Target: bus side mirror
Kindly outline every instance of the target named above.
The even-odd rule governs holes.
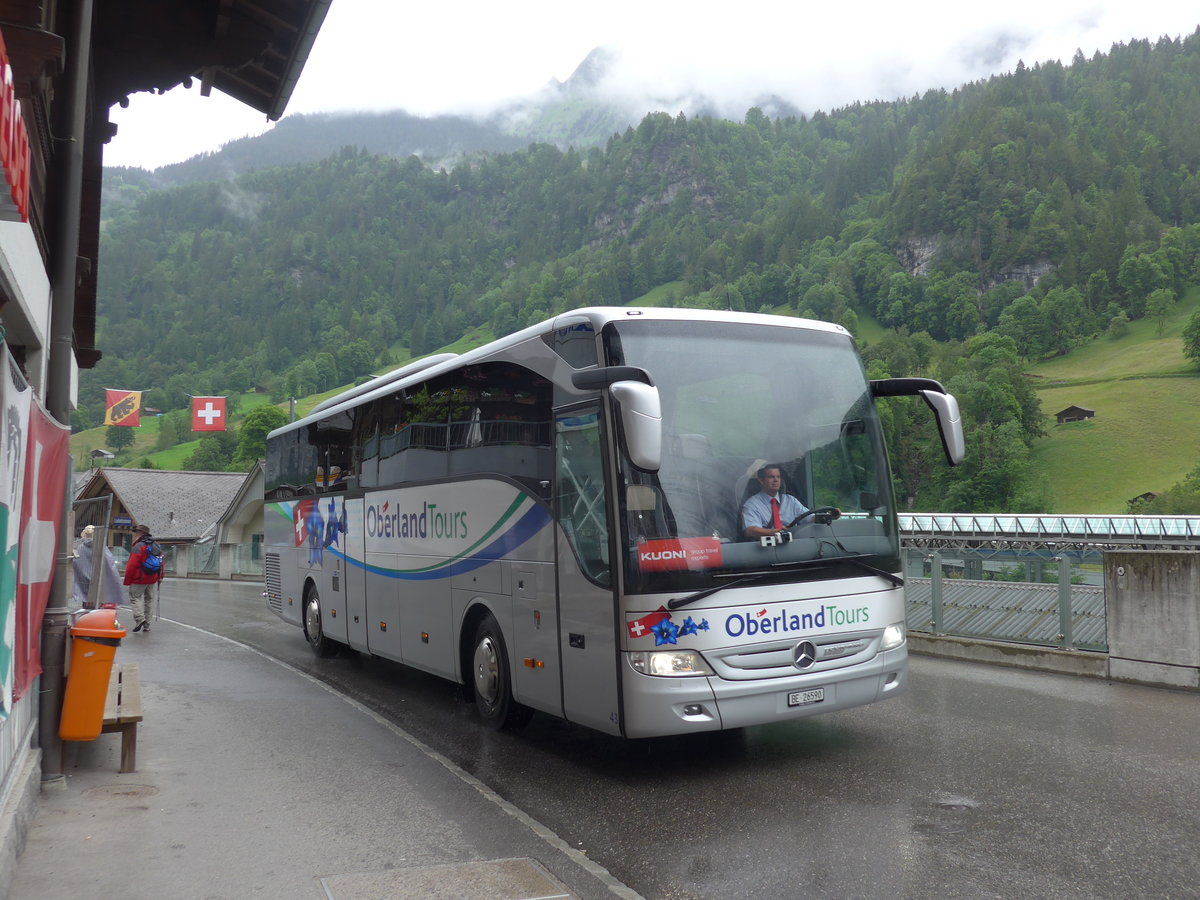
[[[581,390],[609,390],[619,407],[626,449],[630,459],[640,470],[657,473],[661,465],[662,451],[662,417],[660,396],[651,376],[646,370],[631,366],[612,366],[573,372],[572,379],[573,386]]]
[[[657,387],[638,381],[618,381],[611,384],[609,390],[619,406],[623,433],[629,458],[638,468],[650,472],[657,472],[661,466],[662,450],[662,418],[660,397]]]
[[[934,413],[938,426],[947,460],[951,466],[956,466],[962,461],[965,451],[965,443],[960,412],[956,398],[950,394],[923,389],[920,393]]]
[[[933,411],[938,427],[947,461],[952,467],[961,463],[965,452],[965,443],[960,412],[956,398],[945,391],[944,387],[936,380],[924,378],[890,378],[870,381],[871,392],[874,397],[921,396]]]

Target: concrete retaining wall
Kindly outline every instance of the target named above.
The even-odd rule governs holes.
[[[922,634],[910,632],[908,638],[910,653],[1039,671],[1102,678],[1109,678],[1108,657],[1102,652],[1063,650],[1046,647],[952,636]]]
[[[1109,673],[1111,678],[1153,684],[1200,689],[1200,553],[1183,551],[1114,551],[1105,553],[1105,588],[1109,651]]]
[[[4,792],[0,792],[0,898],[8,898],[17,860],[23,849],[35,814],[41,775],[41,751],[30,747],[15,761]]]
[[[1107,551],[1105,555],[1105,595],[1108,653],[1068,650],[951,636],[937,636],[909,632],[909,648],[913,653],[1049,672],[1079,675],[1165,687],[1200,690],[1200,551]]]

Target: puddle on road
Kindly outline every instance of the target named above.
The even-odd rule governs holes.
[[[927,803],[914,806],[914,826],[917,831],[930,834],[958,834],[968,829],[977,817],[979,805],[976,801],[959,797],[942,797]]]

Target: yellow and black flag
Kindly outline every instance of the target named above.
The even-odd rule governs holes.
[[[142,392],[106,389],[105,425],[129,426],[138,426]]]

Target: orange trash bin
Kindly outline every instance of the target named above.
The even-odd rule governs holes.
[[[101,608],[82,615],[70,629],[72,644],[69,672],[61,716],[59,734],[62,740],[81,741],[95,740],[101,734],[108,686],[116,649],[127,632],[116,622],[116,610]]]

